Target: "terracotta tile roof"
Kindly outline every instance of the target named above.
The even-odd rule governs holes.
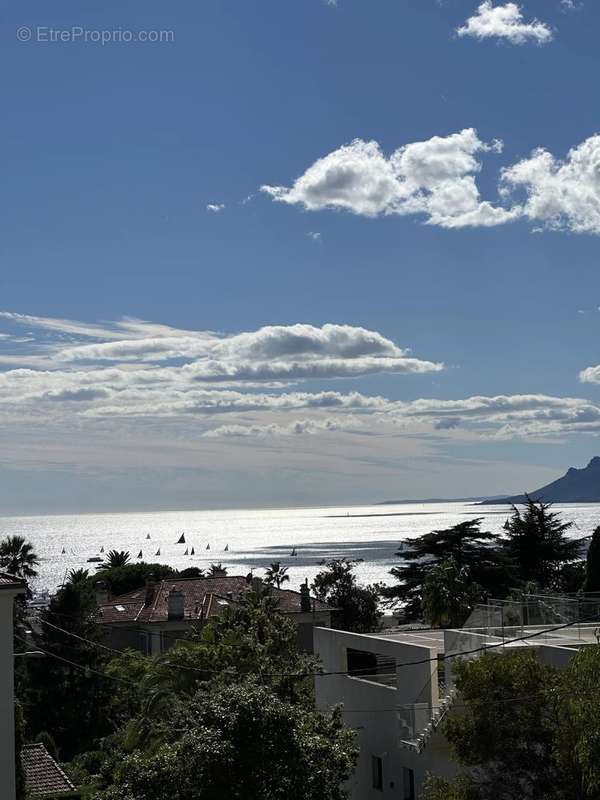
[[[28,794],[32,797],[45,797],[63,793],[74,792],[76,788],[58,764],[51,756],[43,744],[37,743],[25,745],[22,750],[22,761]]]
[[[0,589],[26,589],[26,582],[23,580],[7,573],[0,572]]]
[[[243,594],[251,588],[245,576],[228,576],[224,577],[188,578],[183,579],[173,578],[166,579],[156,584],[153,599],[149,605],[145,605],[146,589],[142,588],[111,599],[109,603],[101,605],[99,609],[99,623],[134,622],[159,623],[168,621],[168,595],[173,590],[180,591],[184,597],[184,619],[192,621],[205,618],[217,612],[217,606],[230,602],[237,602]],[[286,614],[301,613],[300,592],[272,587],[272,595],[279,601],[278,610]],[[330,611],[332,607],[311,597],[316,611]]]

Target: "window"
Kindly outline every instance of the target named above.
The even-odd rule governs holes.
[[[403,770],[403,800],[415,800],[414,772],[412,769],[404,767]]]
[[[382,759],[377,756],[372,756],[372,784],[373,788],[378,790],[383,791],[383,768]]]

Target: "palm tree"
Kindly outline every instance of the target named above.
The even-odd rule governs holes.
[[[266,571],[264,581],[270,585],[274,585],[279,589],[281,588],[281,584],[289,580],[289,575],[287,575],[288,569],[287,567],[281,567],[280,562],[273,562]]]
[[[106,555],[104,562],[97,567],[98,570],[102,570],[115,568],[125,566],[130,560],[130,553],[127,551],[122,551],[110,550]]]
[[[19,535],[13,535],[6,538],[0,542],[0,568],[10,574],[22,579],[28,579],[35,578],[38,574],[36,568],[40,562],[35,552],[31,543],[26,541],[25,538]]]
[[[208,577],[225,577],[227,574],[227,569],[223,567],[220,562],[217,564],[211,564],[207,574]]]
[[[68,574],[67,579],[67,583],[72,585],[76,585],[84,582],[89,578],[89,573],[87,569],[71,569]]]

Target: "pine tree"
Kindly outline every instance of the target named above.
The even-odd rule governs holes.
[[[505,552],[515,565],[519,579],[523,582],[535,582],[541,590],[558,590],[562,589],[561,574],[564,567],[578,560],[580,552],[579,542],[567,539],[566,534],[573,526],[573,522],[563,522],[557,512],[551,511],[551,504],[528,498],[523,510],[513,506],[513,515],[503,524],[507,537],[504,543]]]

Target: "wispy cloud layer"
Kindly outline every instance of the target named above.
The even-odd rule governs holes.
[[[476,180],[482,166],[481,158],[485,155],[502,153],[501,141],[483,142],[473,128],[444,137],[435,136],[428,140],[404,145],[387,157],[377,142],[357,139],[316,161],[290,187],[265,185],[260,189],[279,203],[301,206],[310,212],[328,209],[343,210],[366,217],[420,215],[429,224],[451,229],[497,226],[520,219],[530,220],[538,230],[542,228],[600,235],[600,184],[598,180],[598,165],[600,158],[600,135],[594,135],[570,151],[562,161],[543,148],[538,148],[528,157],[501,169],[498,180],[498,196],[494,201],[482,199]]]
[[[516,2],[509,2],[502,5],[494,6],[492,0],[485,0],[479,6],[475,14],[468,18],[464,25],[456,30],[459,37],[469,36],[481,40],[491,38],[502,39],[516,45],[521,45],[531,42],[539,44],[545,44],[551,41],[553,37],[552,29],[546,24],[536,19],[526,22],[522,10]]]
[[[408,434],[469,440],[480,438],[558,438],[579,433],[600,434],[600,405],[580,398],[562,398],[536,394],[522,395],[476,396],[453,400],[423,398],[408,402],[328,386],[331,382],[369,376],[375,373],[400,376],[441,372],[443,363],[416,358],[382,333],[351,325],[275,325],[235,334],[187,330],[131,319],[101,325],[4,313],[0,317],[9,329],[0,340],[1,358],[12,358],[11,367],[0,372],[0,410],[4,432],[19,428],[63,430],[106,430],[107,424],[114,435],[142,426],[155,437],[158,431],[173,431],[173,424],[186,440],[249,439],[263,440],[309,434],[311,439],[330,436],[382,437]],[[600,383],[600,368],[592,367],[582,373],[581,380]],[[320,382],[320,389],[307,391],[300,385],[307,380]],[[33,332],[20,342],[14,331],[24,327]]]

